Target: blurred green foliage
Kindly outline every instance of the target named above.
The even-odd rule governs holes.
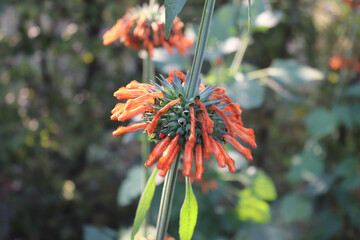
[[[360,74],[350,67],[333,70],[328,67],[328,59],[334,55],[359,60],[360,52],[359,13],[344,4],[342,0],[316,1],[255,0],[252,6],[252,21],[251,36],[247,36],[247,8],[241,0],[227,1],[218,0],[203,71],[205,80],[227,87],[230,96],[242,105],[245,125],[255,129],[258,147],[254,154],[254,161],[249,163],[236,153],[231,153],[239,170],[235,175],[217,168],[215,161],[208,160],[203,182],[192,184],[199,207],[199,216],[193,239],[199,240],[206,239],[224,240],[259,239],[279,240],[286,239],[358,239],[360,235]],[[142,63],[137,53],[118,44],[102,46],[102,34],[124,14],[126,7],[138,4],[136,0],[108,1],[100,0],[50,1],[2,1],[0,5],[0,239],[126,239],[134,217],[140,191],[140,145],[135,135],[113,138],[111,133],[119,124],[109,120],[110,111],[117,101],[111,95],[119,87],[134,79],[141,80]],[[190,69],[191,57],[181,58],[177,55],[169,56],[160,49],[155,54],[155,63],[158,73],[164,74],[174,68]],[[201,13],[203,1],[189,0],[180,14],[190,34],[196,35]],[[178,239],[178,219],[185,192],[185,181],[179,176],[169,228],[169,234]],[[161,190],[159,185],[150,209],[150,223],[155,226]]]

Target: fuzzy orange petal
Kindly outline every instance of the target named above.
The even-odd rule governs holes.
[[[202,148],[201,144],[196,144],[195,151],[195,156],[196,154],[195,161],[195,168],[196,166],[195,175],[195,179],[199,181],[203,180],[202,179],[202,174],[204,173],[203,158]]]
[[[113,136],[117,137],[118,136],[127,133],[129,133],[140,130],[140,129],[144,129],[147,125],[147,123],[136,123],[138,124],[133,124],[125,127],[123,126],[118,127],[113,133]]]
[[[162,115],[163,114],[167,112],[172,106],[180,102],[181,100],[182,99],[177,99],[175,100],[174,100],[165,105],[164,107],[157,112],[151,122],[147,127],[146,130],[148,131],[148,135],[151,135],[154,131],[156,127],[158,121]]]
[[[205,106],[200,100],[196,99],[196,103],[198,104],[202,111],[204,116],[204,119],[206,124],[206,128],[209,133],[212,133],[213,131],[214,122],[211,119],[208,114],[207,110]]]
[[[218,166],[222,168],[226,167],[226,162],[225,158],[220,150],[219,146],[216,140],[209,136],[210,143],[212,148],[212,153],[213,151],[214,156],[217,160],[218,162]]]
[[[145,166],[150,167],[153,165],[153,164],[160,156],[166,148],[171,140],[171,138],[172,137],[168,136],[159,143],[158,143],[149,156],[147,161],[145,162]]]
[[[249,161],[252,161],[253,159],[252,155],[251,154],[251,150],[243,146],[234,138],[229,135],[225,134],[221,136],[228,142],[241,154]]]

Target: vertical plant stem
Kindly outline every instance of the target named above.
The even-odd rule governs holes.
[[[150,153],[150,144],[147,138],[147,134],[143,134],[141,140],[141,144],[142,162],[143,168],[142,185],[142,189],[144,189],[146,185],[147,181],[149,177],[149,173],[148,168],[144,166],[144,165],[147,160]],[[152,61],[148,53],[147,55],[143,60],[143,69],[142,82],[145,83],[149,83],[149,79],[153,79],[154,73],[154,69]],[[145,237],[147,237],[148,216],[146,216],[144,220],[143,228],[144,236]]]
[[[211,22],[213,14],[215,4],[216,0],[206,0],[204,6],[199,30],[199,34],[197,40],[195,52],[191,70],[190,73],[190,78],[189,82],[190,86],[186,96],[194,97],[200,83],[200,78],[199,80],[200,75],[206,48],[209,35]]]
[[[236,53],[232,63],[230,69],[232,73],[236,73],[237,72],[242,61],[246,50],[248,46],[249,41],[249,37],[247,36],[248,37],[243,37],[243,38],[240,44],[241,44],[239,48]]]
[[[166,235],[168,226],[169,220],[172,204],[176,181],[180,156],[180,154],[178,154],[175,161],[172,165],[166,176],[163,187],[162,195],[160,204],[159,215],[158,213],[157,227],[156,240],[164,240]]]
[[[352,56],[356,35],[358,28],[357,19],[357,11],[353,10],[352,13],[352,21],[350,21],[351,25],[350,26],[350,30],[348,36],[348,38],[351,44],[348,50],[346,51],[345,56],[346,58],[350,58]],[[341,97],[346,78],[349,76],[349,69],[341,69],[340,72],[339,77],[339,81],[335,89],[333,101],[333,105],[337,105]]]

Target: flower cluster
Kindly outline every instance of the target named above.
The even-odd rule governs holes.
[[[360,0],[344,0],[344,3],[351,8],[355,9],[356,8],[360,9]]]
[[[161,85],[156,83],[148,84],[133,81],[126,86],[117,90],[113,95],[119,100],[128,100],[124,102],[118,103],[112,111],[111,120],[125,121],[142,113],[142,121],[128,126],[121,126],[112,134],[115,136],[143,129],[148,133],[149,139],[158,143],[150,155],[145,164],[148,168],[158,160],[157,167],[161,176],[165,176],[180,150],[183,149],[183,176],[190,177],[194,159],[195,161],[195,180],[201,180],[204,170],[203,159],[208,159],[212,153],[221,168],[228,166],[230,172],[236,172],[234,160],[227,153],[222,144],[228,142],[249,161],[253,159],[250,150],[237,141],[236,136],[252,148],[256,148],[254,131],[243,126],[241,115],[242,111],[239,104],[233,102],[225,93],[225,89],[210,85],[206,87],[202,84],[198,84],[198,91],[195,97],[189,97],[186,92],[189,87],[189,76],[175,70],[169,74],[169,78],[159,78]]]
[[[359,61],[355,59],[349,59],[339,56],[332,56],[328,61],[329,66],[334,70],[337,70],[341,68],[352,68],[356,70],[356,71],[360,73],[360,61]]]
[[[124,16],[120,19],[117,22],[113,27],[104,34],[103,39],[103,44],[108,45],[119,39],[125,46],[133,48],[137,50],[143,49],[147,49],[150,56],[152,56],[154,47],[162,46],[172,55],[172,47],[176,48],[183,57],[187,49],[193,47],[193,41],[185,36],[182,31],[184,25],[179,18],[175,18],[169,37],[166,40],[164,31],[165,15],[165,9],[156,4],[151,8],[146,4],[141,7],[140,6],[129,8]]]

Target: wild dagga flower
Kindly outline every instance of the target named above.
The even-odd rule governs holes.
[[[352,59],[346,58],[339,56],[332,56],[328,61],[329,66],[334,70],[337,70],[341,68],[352,68],[356,70],[358,72],[360,72],[360,62],[356,59]]]
[[[160,170],[158,175],[165,176],[181,149],[183,149],[183,176],[190,177],[194,159],[195,161],[195,180],[201,180],[204,170],[203,159],[208,159],[212,153],[217,160],[219,166],[223,168],[227,166],[231,172],[236,172],[235,163],[221,144],[229,143],[248,160],[252,160],[251,150],[243,146],[236,138],[237,137],[250,146],[256,148],[254,131],[243,126],[241,115],[242,111],[239,104],[233,102],[225,93],[225,89],[210,85],[206,87],[198,81],[195,97],[189,97],[187,93],[190,86],[189,76],[175,70],[166,80],[162,75],[159,79],[161,85],[154,82],[150,84],[139,83],[134,81],[116,91],[113,95],[119,100],[128,100],[124,103],[118,103],[112,111],[111,120],[125,121],[142,113],[142,121],[128,126],[121,126],[112,134],[115,136],[143,129],[148,133],[149,139],[157,143],[145,164],[148,168],[158,160],[156,167]]]
[[[103,35],[103,44],[108,45],[119,39],[126,47],[132,47],[137,50],[143,49],[147,49],[150,56],[152,56],[154,47],[164,47],[172,55],[172,47],[176,48],[183,57],[187,49],[193,46],[193,41],[185,36],[182,32],[184,25],[179,18],[176,17],[173,23],[170,34],[168,39],[165,39],[164,27],[165,23],[165,9],[157,4],[154,4],[152,8],[147,5],[145,4],[142,6],[132,7],[128,9],[124,17],[118,20],[114,26]]]
[[[348,6],[355,9],[356,8],[360,9],[360,0],[344,0],[344,3]]]

